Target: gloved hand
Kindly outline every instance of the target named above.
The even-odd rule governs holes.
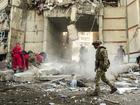
[[[106,72],[107,72],[107,69],[102,69]]]
[[[95,68],[94,70],[96,73],[97,69],[97,68]]]

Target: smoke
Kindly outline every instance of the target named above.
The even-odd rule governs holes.
[[[86,47],[83,49],[84,51],[80,53],[79,65],[80,67],[78,71],[79,71],[79,75],[80,74],[87,78],[91,79],[95,77],[95,71],[94,73],[95,63],[95,52],[96,52],[94,48],[92,47],[94,46],[90,46]]]
[[[83,52],[80,52],[80,57],[79,55],[80,59],[78,63],[79,67],[78,69],[78,66],[75,70],[75,74],[77,74],[81,75],[86,78],[90,79],[94,79],[95,78],[95,74],[97,73],[94,72],[95,66],[95,56],[96,50],[92,47],[94,46],[87,46],[89,47],[84,47]],[[131,63],[129,63],[125,64],[124,62],[128,61],[127,60],[127,56],[125,56],[126,60],[127,61],[125,61],[123,54],[122,56],[122,51],[118,50],[118,52],[115,56],[119,56],[118,57],[119,59],[110,59],[111,58],[115,57],[113,56],[115,55],[109,55],[110,62],[111,62],[110,68],[108,69],[106,73],[106,77],[110,80],[111,80],[115,81],[119,74],[124,72],[128,72],[129,71],[131,67],[136,66],[136,64],[134,63],[129,64]],[[120,59],[123,60],[123,61],[120,62]],[[124,58],[121,58],[122,57]]]
[[[84,78],[93,79],[95,76],[94,67],[95,63],[94,65],[95,57],[95,49],[91,46],[88,47],[85,47],[83,52],[82,50],[82,54],[79,54],[80,60],[78,61],[74,61],[62,59],[57,57],[57,58],[52,61],[48,61],[45,63],[46,64],[42,66],[41,69],[49,70],[49,71],[53,70],[58,71],[61,73],[59,74],[68,75],[74,74],[78,76],[82,76]]]
[[[74,74],[78,76],[78,75],[84,77],[82,78],[92,79],[92,81],[95,77],[95,73],[96,74],[94,70],[95,68],[95,56],[96,50],[92,47],[94,46],[87,46],[89,47],[85,47],[84,46],[83,51],[80,51],[79,49],[79,62],[75,61],[66,60],[62,59],[58,59],[52,62],[47,63],[49,64],[48,65],[44,68],[53,70],[57,71],[57,70],[61,73],[59,74],[68,75]],[[128,69],[134,64],[128,64],[128,65],[121,63],[122,64],[118,63],[117,63],[115,59],[113,59],[109,62],[111,62],[111,66],[110,67],[106,73],[107,78],[110,80],[115,80],[118,76],[119,73],[122,73],[128,71]],[[114,57],[114,55],[109,55],[109,59],[111,57]],[[51,66],[50,64],[51,63]],[[52,67],[49,67],[50,66]]]
[[[76,61],[72,61],[67,63],[65,61],[65,65],[63,62],[64,67],[62,71],[63,74],[74,74],[78,76],[82,76],[83,78],[92,79],[95,77],[94,66],[95,68],[94,64],[95,66],[94,61],[95,63],[95,49],[91,46],[87,47],[83,46],[85,47],[81,47],[83,48],[79,50],[79,61],[75,60]]]

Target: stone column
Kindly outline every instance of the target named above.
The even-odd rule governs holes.
[[[48,26],[47,22],[47,18],[45,16],[44,19],[44,29],[43,42],[43,52],[46,52],[47,46],[47,24]]]
[[[103,9],[100,10],[99,19],[99,40],[103,41]]]

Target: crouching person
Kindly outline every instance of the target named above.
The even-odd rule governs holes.
[[[139,65],[139,69],[140,67],[140,57],[139,55],[136,59],[137,64]]]

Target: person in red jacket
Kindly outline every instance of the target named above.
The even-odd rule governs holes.
[[[12,49],[12,68],[14,71],[15,72],[18,70],[22,69],[22,58],[21,57],[22,49],[19,43],[16,43],[15,47]]]
[[[24,70],[28,70],[29,62],[29,55],[24,49],[22,52],[22,68],[23,72]]]

